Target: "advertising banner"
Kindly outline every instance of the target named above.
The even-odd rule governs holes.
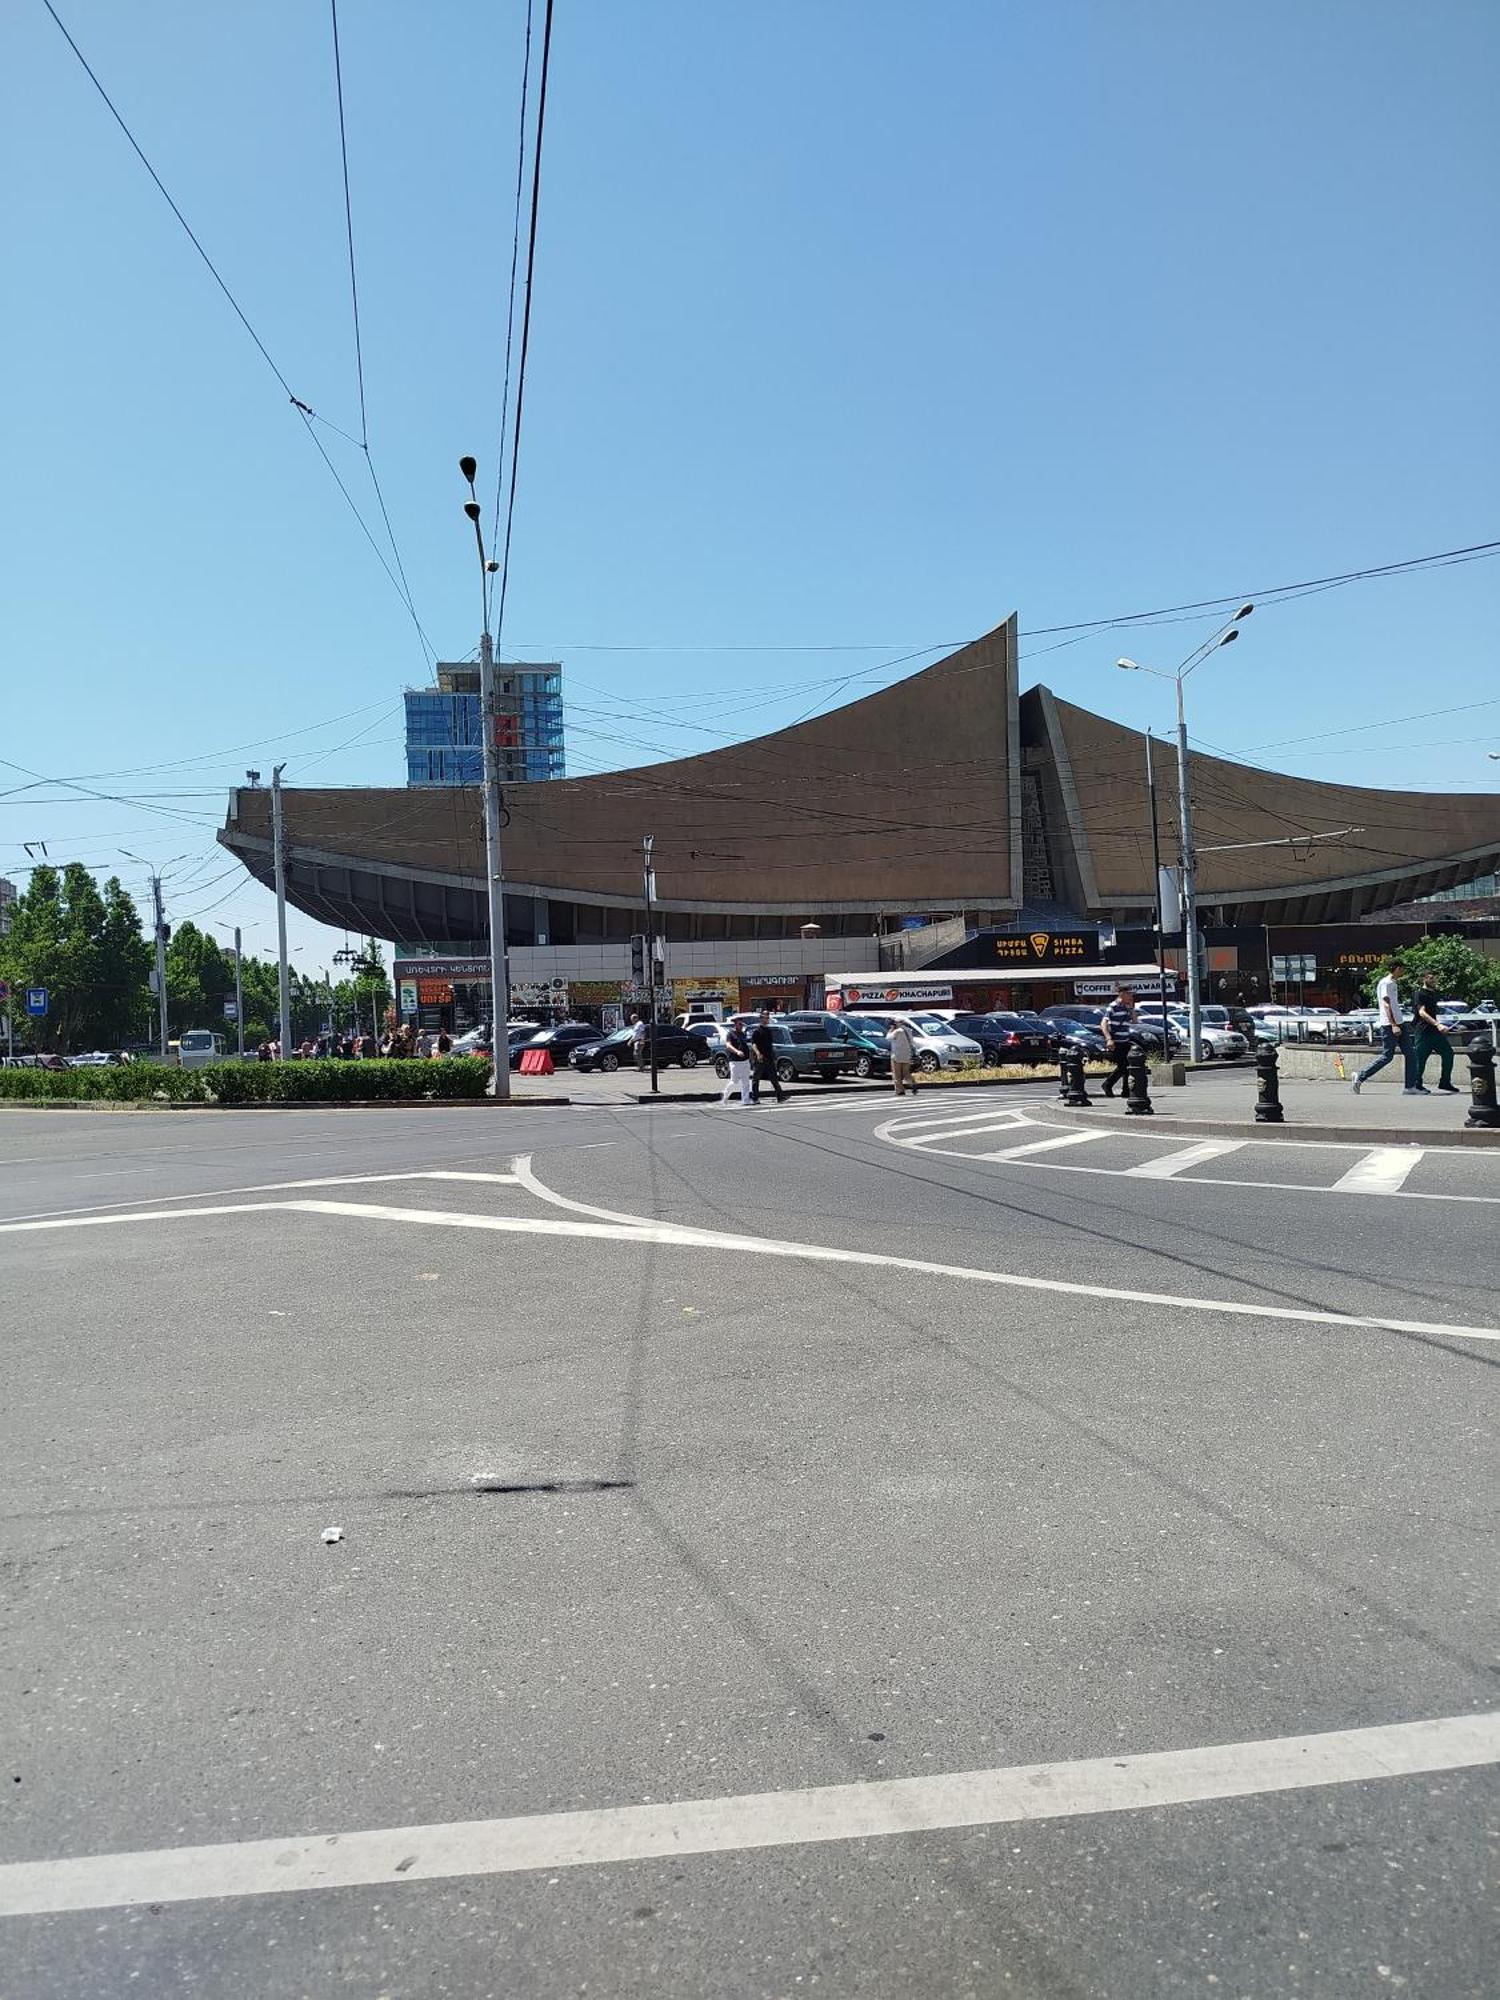
[[[937,1004],[953,1005],[953,986],[945,983],[882,985],[876,975],[870,981],[843,985],[843,1001],[845,1006],[876,1005],[908,1007]]]

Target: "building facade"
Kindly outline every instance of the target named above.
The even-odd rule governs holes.
[[[475,663],[438,664],[435,687],[407,690],[404,697],[407,782],[410,787],[478,786],[483,777],[483,743],[480,706],[480,669]],[[510,784],[559,779],[565,775],[564,721],[561,665],[554,663],[497,663],[495,670],[495,742],[501,783]]]
[[[633,935],[643,932],[641,840],[654,838],[655,918],[673,988],[734,986],[742,1005],[761,997],[812,1000],[828,975],[920,970],[988,935],[1012,941],[985,964],[1020,969],[1032,937],[1082,939],[1070,966],[1051,943],[1026,977],[994,982],[1018,1004],[1045,971],[1059,988],[1153,958],[1151,836],[1142,734],[1039,688],[1017,689],[1015,619],[901,683],[763,738],[641,769],[507,789],[505,922],[512,981],[519,996],[554,995],[554,1006],[608,987],[621,999],[630,991]],[[1500,865],[1500,795],[1411,793],[1321,783],[1201,755],[1192,762],[1200,921],[1209,937],[1211,995],[1276,978],[1269,937],[1299,926],[1358,925],[1411,900],[1477,881]],[[284,792],[286,877],[290,900],[317,920],[391,940],[419,986],[424,958],[483,959],[488,911],[480,791],[432,783],[393,789]],[[264,883],[273,880],[268,794],[236,791],[220,839]],[[1175,859],[1176,771],[1158,758],[1156,811],[1164,858]],[[465,970],[448,1003],[435,998],[446,975],[428,971],[428,1006],[470,1004],[481,972]]]

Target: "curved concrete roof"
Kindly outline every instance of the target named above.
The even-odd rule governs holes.
[[[693,757],[587,778],[506,787],[505,866],[508,895],[636,910],[641,900],[641,836],[653,834],[661,909],[797,921],[837,913],[968,911],[1002,923],[1032,897],[1056,899],[1081,917],[1121,918],[1147,909],[1152,888],[1143,735],[1038,688],[1017,695],[1015,617],[994,631],[898,684],[777,732]],[[1295,922],[1359,916],[1486,872],[1500,862],[1500,795],[1424,794],[1322,783],[1194,754],[1193,785],[1201,903],[1225,922]],[[484,931],[484,853],[479,795],[475,788],[289,790],[284,794],[289,896],[319,919],[415,942],[477,939]],[[272,880],[268,792],[239,790],[220,838],[261,880]],[[1164,742],[1156,763],[1163,859],[1176,857],[1176,758]],[[730,684],[714,721],[728,733],[737,725],[736,692]]]

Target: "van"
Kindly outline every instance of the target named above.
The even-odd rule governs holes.
[[[179,1044],[179,1065],[185,1069],[194,1069],[224,1060],[225,1037],[210,1030],[196,1029],[183,1031]]]

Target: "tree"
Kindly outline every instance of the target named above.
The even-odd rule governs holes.
[[[60,871],[49,866],[34,870],[29,888],[12,904],[10,929],[0,944],[0,972],[14,987],[39,986],[49,989],[49,1015],[29,1025],[34,1048],[65,1051],[120,1043],[143,1028],[150,1008],[147,977],[152,957],[134,903],[115,876],[108,879],[102,892],[87,867],[71,862]]]
[[[1485,956],[1464,938],[1451,935],[1430,935],[1411,945],[1400,947],[1399,955],[1413,986],[1428,969],[1436,974],[1440,997],[1461,999],[1471,1006],[1484,999],[1500,1001],[1500,959]],[[1376,982],[1388,967],[1382,966],[1370,974],[1365,983],[1366,994],[1373,999]]]
[[[222,1029],[224,998],[233,991],[233,970],[220,945],[188,920],[177,927],[166,950],[168,1026],[176,1034],[189,1027]]]

